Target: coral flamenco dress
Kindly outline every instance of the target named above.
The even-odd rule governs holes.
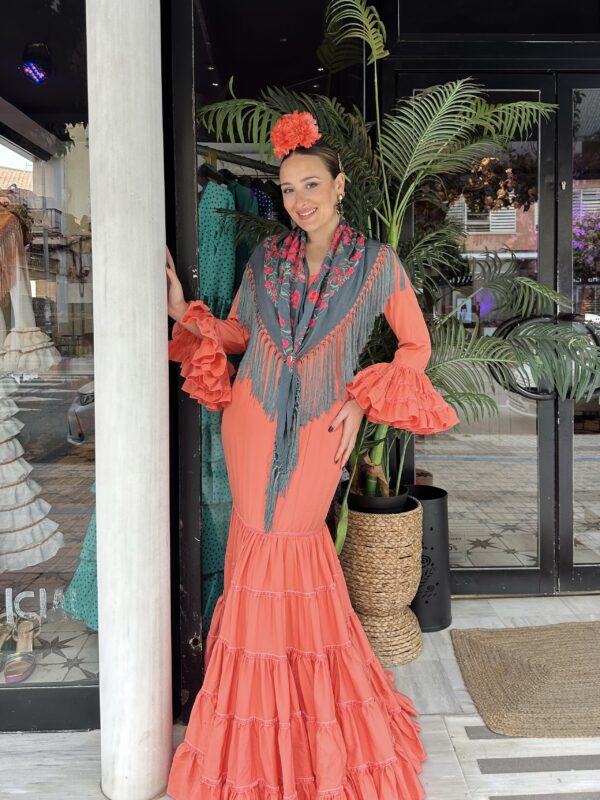
[[[257,398],[242,362],[232,386],[229,381],[233,368],[225,355],[245,353],[247,358],[277,359],[275,349],[265,340],[259,348],[252,339],[265,335],[264,327],[245,324],[238,306],[249,285],[243,282],[226,320],[216,319],[202,301],[193,301],[180,322],[195,322],[202,337],[175,323],[168,357],[181,363],[184,390],[209,409],[222,409],[222,437],[233,502],[224,569],[224,590],[217,602],[207,638],[205,679],[194,704],[185,738],[174,755],[167,793],[177,800],[420,800],[425,795],[417,774],[426,755],[419,738],[417,716],[410,699],[395,689],[393,673],[381,666],[351,605],[342,569],[325,519],[344,466],[333,459],[341,441],[343,424],[330,433],[327,429],[348,396],[356,399],[369,419],[426,434],[450,428],[458,421],[455,412],[433,388],[424,371],[430,355],[429,334],[410,282],[403,279],[401,263],[395,258],[394,288],[383,310],[400,343],[393,361],[366,367],[345,386],[345,392],[326,410],[299,430],[298,463],[284,495],[277,498],[271,530],[264,531],[265,496],[276,426]],[[319,353],[307,354],[307,369]],[[391,269],[389,260],[379,268]]]

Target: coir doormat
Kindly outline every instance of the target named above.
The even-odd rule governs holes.
[[[555,624],[543,626],[501,629],[452,629],[451,636],[455,652],[467,688],[484,722],[490,730],[503,735],[535,737],[583,737],[600,735],[600,621]]]

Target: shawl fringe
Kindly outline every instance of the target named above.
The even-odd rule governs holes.
[[[396,286],[395,253],[389,246],[382,245],[367,278],[350,311],[323,339],[300,356],[296,363],[298,378],[294,399],[294,424],[290,433],[289,463],[282,468],[276,451],[272,462],[265,509],[265,529],[269,530],[273,520],[276,501],[279,493],[284,495],[291,475],[297,464],[299,436],[299,428],[328,410],[335,402],[345,396],[347,383],[353,379],[360,356],[371,334],[377,318],[383,311]],[[237,310],[238,319],[251,334],[246,352],[238,369],[238,378],[249,377],[252,392],[272,422],[277,412],[277,386],[284,363],[281,351],[269,334],[259,315],[253,274],[249,266],[244,274]],[[406,280],[404,270],[400,268],[400,289],[404,288]]]

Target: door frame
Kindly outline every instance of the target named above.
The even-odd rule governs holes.
[[[510,594],[532,594],[551,595],[557,591],[558,501],[557,495],[558,431],[557,418],[558,404],[554,401],[537,402],[538,445],[537,450],[538,480],[538,536],[539,562],[536,567],[510,568],[456,568],[451,570],[451,590],[453,595]],[[414,70],[404,67],[401,72],[397,66],[392,76],[389,71],[384,82],[383,105],[385,109],[391,108],[396,98],[410,96],[415,88],[429,86],[467,77],[491,90],[538,90],[540,101],[556,103],[556,75],[540,71],[518,72],[477,69],[440,69]],[[555,189],[556,183],[556,130],[558,113],[553,113],[549,120],[541,120],[539,127],[538,186],[539,195],[538,238],[538,279],[546,285],[556,289]],[[411,219],[407,227],[413,230]]]
[[[572,89],[600,88],[600,71],[593,73],[563,73],[557,75],[557,101],[562,112],[558,117],[556,159],[557,173],[556,188],[557,250],[557,289],[565,294],[571,295],[573,284],[572,255],[572,226],[573,184]],[[558,495],[557,534],[558,592],[575,592],[600,590],[600,564],[590,565],[576,565],[573,558],[574,552],[574,401],[565,401],[558,404],[559,433],[557,443],[557,475]],[[561,181],[567,182],[565,190],[560,189]]]

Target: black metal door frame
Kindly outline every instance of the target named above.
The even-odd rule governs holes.
[[[457,568],[452,570],[452,591],[453,595],[508,594],[554,594],[558,588],[557,534],[558,522],[557,472],[558,468],[558,429],[557,420],[558,404],[551,400],[537,403],[538,445],[537,455],[538,473],[538,532],[539,562],[537,567],[509,568]],[[554,75],[542,72],[503,72],[464,68],[458,69],[407,70],[404,64],[402,70],[387,71],[387,78],[384,82],[384,108],[391,108],[395,98],[410,96],[414,90],[467,77],[491,90],[534,90],[539,92],[539,100],[552,103],[556,102],[556,84]],[[539,209],[538,276],[541,283],[556,287],[556,218],[555,209],[557,112],[547,121],[541,121],[539,128]]]
[[[593,73],[570,73],[557,75],[557,101],[560,107],[557,134],[557,176],[556,187],[557,243],[557,269],[558,289],[566,295],[571,295],[573,283],[572,263],[573,151],[573,116],[572,89],[577,88],[595,88],[600,90],[600,71]],[[573,504],[574,494],[574,401],[567,401],[559,404],[558,412],[559,428],[557,447],[558,512],[557,519],[557,555],[559,577],[557,589],[562,592],[575,592],[600,590],[600,565],[577,565],[573,564],[574,522]],[[561,185],[564,180],[565,190]]]

